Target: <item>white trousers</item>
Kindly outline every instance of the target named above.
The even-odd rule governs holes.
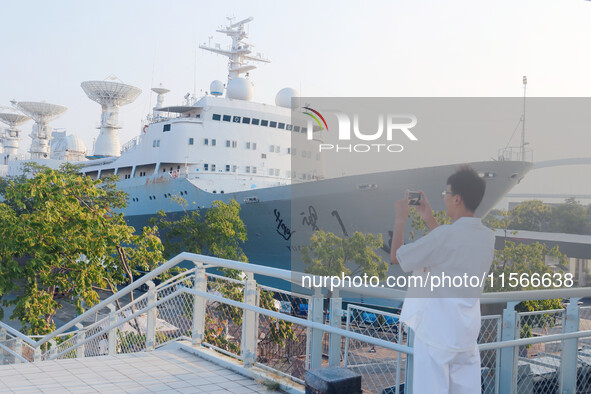
[[[453,352],[442,350],[426,344],[415,337],[414,343],[413,374],[413,394],[474,394],[481,393],[481,380],[480,355],[476,346],[474,351],[462,352]]]

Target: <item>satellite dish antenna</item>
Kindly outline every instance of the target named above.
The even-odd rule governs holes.
[[[16,107],[35,121],[33,126],[31,135],[32,141],[30,151],[32,159],[42,159],[49,158],[50,154],[51,127],[47,124],[52,120],[58,117],[67,110],[67,107],[59,105],[42,102],[17,102]]]
[[[12,158],[16,158],[18,151],[19,145],[20,131],[17,127],[30,119],[28,116],[15,113],[0,113],[0,121],[6,124],[10,127],[3,132],[0,132],[0,153],[3,153],[3,159]],[[1,160],[4,165],[6,160]]]
[[[95,144],[94,151],[94,156],[104,157],[113,156],[120,156],[120,145],[118,131],[121,127],[118,124],[119,107],[129,104],[136,100],[142,90],[136,87],[118,82],[103,80],[105,81],[86,81],[80,85],[88,97],[101,105],[102,109],[100,132]],[[112,75],[107,79],[116,80],[117,78]]]
[[[153,115],[154,117],[158,117],[162,115],[161,111],[157,111],[158,108],[162,108],[164,105],[164,97],[168,92],[169,94],[170,90],[166,88],[164,88],[161,83],[158,87],[152,88],[151,90],[156,93],[157,93],[157,101],[156,105],[153,109]]]

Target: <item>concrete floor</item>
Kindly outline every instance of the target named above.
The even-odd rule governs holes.
[[[0,366],[0,393],[152,393],[268,393],[267,387],[254,380],[227,369],[181,349],[168,349],[155,351],[87,358],[49,361],[43,362]]]

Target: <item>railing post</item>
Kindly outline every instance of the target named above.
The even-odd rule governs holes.
[[[38,362],[41,361],[42,357],[41,349],[40,347],[36,347],[32,350],[34,350],[33,359],[34,362]]]
[[[7,331],[4,327],[0,327],[0,343],[4,345],[5,345],[7,333]],[[0,365],[3,365],[4,363],[4,355],[5,351],[2,349],[0,349]]]
[[[242,338],[241,342],[242,346],[243,365],[246,367],[250,367],[256,362],[257,356],[257,320],[255,311],[244,310],[243,313]],[[256,306],[256,301],[257,285],[253,273],[247,273],[247,278],[245,282],[244,297],[244,303],[250,305]]]
[[[57,354],[57,345],[56,341],[52,339],[52,340],[49,341],[50,347],[49,360],[54,360]]]
[[[342,306],[342,298],[339,297],[338,289],[335,289],[330,300],[330,326],[338,328],[342,326],[341,320],[343,315]],[[342,336],[330,333],[329,338],[329,367],[339,367],[341,363],[341,348]]]
[[[17,355],[23,356],[23,344],[22,339],[18,338],[17,337],[15,344],[15,350],[14,350]],[[15,364],[21,363],[22,362],[20,359],[16,358],[15,359]]]
[[[114,328],[108,331],[108,355],[115,355],[117,352],[117,328]],[[116,307],[112,303],[107,306],[110,312],[109,313],[108,324],[110,326],[116,323],[117,318],[116,317]]]
[[[76,327],[78,331],[76,334],[76,343],[78,346],[76,350],[76,358],[82,358],[84,357],[85,349],[85,345],[78,345],[85,340],[85,333],[83,325],[80,323],[78,323],[74,326]]]
[[[561,376],[560,385],[560,392],[564,394],[576,394],[577,370],[577,361],[578,339],[569,339],[564,341],[563,347],[560,372]],[[575,332],[579,331],[579,309],[578,302],[581,298],[571,298],[568,306],[566,310],[565,323],[563,326],[563,333]]]
[[[411,354],[407,354],[406,362],[405,375],[405,380],[404,393],[413,393],[413,385],[414,363],[414,356]],[[409,327],[405,325],[403,326],[407,334],[407,346],[414,348],[414,331],[409,328]]]
[[[192,334],[192,345],[200,345],[204,339],[205,329],[206,299],[202,297],[195,295],[193,297],[193,311]],[[207,291],[207,284],[206,273],[202,263],[195,263],[196,267],[194,277],[194,289],[198,291],[205,292]]]
[[[515,378],[514,373],[516,349],[512,347],[502,348],[501,353],[500,367],[497,373],[499,373],[499,393],[508,393],[513,392],[513,383]],[[515,308],[518,302],[507,302],[507,308],[503,310],[502,323],[502,341],[507,341],[516,339],[517,321],[517,315]]]
[[[310,370],[322,367],[322,347],[323,331],[318,329],[311,329],[311,347]],[[311,300],[311,304],[308,311],[309,319],[313,322],[323,324],[324,314],[324,299],[320,288],[316,288],[315,293]]]
[[[151,351],[155,349],[155,331],[157,308],[153,307],[147,311],[146,343],[146,351]],[[154,282],[150,281],[147,281],[146,284],[148,286],[147,305],[153,305],[157,301],[157,297]]]

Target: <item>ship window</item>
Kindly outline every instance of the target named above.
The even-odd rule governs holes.
[[[211,146],[216,146],[216,139],[212,139],[211,142]]]
[[[233,122],[236,123],[240,123],[241,119],[241,117],[239,116],[234,116],[233,118]]]
[[[276,128],[277,126],[277,122],[275,121],[271,121],[269,127]]]
[[[232,121],[231,120],[231,116],[229,115],[223,115],[223,121],[228,122]]]
[[[252,173],[255,174],[256,174],[257,170],[257,168],[253,166],[252,169]]]
[[[250,149],[251,145],[251,143],[250,142],[246,142],[246,149]]]
[[[286,130],[291,131],[293,128],[294,127],[290,124],[287,124],[286,126]]]
[[[238,165],[237,167],[237,165],[233,165],[232,168],[232,172],[237,172]]]
[[[243,117],[242,119],[242,123],[246,124],[250,124],[251,123],[251,119],[246,117]]]
[[[237,146],[237,141],[232,141],[232,148],[236,148]]]
[[[230,165],[226,165],[225,167],[225,171],[228,172],[230,172]]]
[[[300,126],[294,126],[294,130],[295,132],[299,132],[300,130]]]
[[[307,128],[306,127],[302,127],[301,129],[301,133],[307,133]]]
[[[211,166],[211,171],[214,172],[216,171],[216,166],[217,165],[213,164]]]
[[[274,152],[274,145],[270,145],[269,150],[269,152]]]
[[[261,154],[261,158],[264,159],[266,159],[266,154],[262,153],[264,154]]]
[[[177,165],[177,170],[180,170],[180,165]]]
[[[171,130],[171,125],[169,124],[165,124],[163,127],[163,132],[166,132]]]
[[[209,139],[208,138],[204,138],[204,145],[209,145]]]
[[[253,118],[252,121],[252,125],[259,125],[260,120],[256,118]]]
[[[268,122],[269,124],[268,120],[261,120],[261,126],[266,126],[264,127],[268,126]]]
[[[209,167],[210,166],[206,163],[204,163],[203,167],[204,165],[204,171],[208,171]]]
[[[230,147],[231,145],[231,141],[230,140],[226,140],[226,147]]]
[[[257,144],[253,142],[252,145],[252,149],[255,150],[256,150]]]
[[[250,173],[250,166],[246,166],[246,173]]]
[[[212,119],[216,121],[220,121],[221,119],[221,115],[219,114],[213,114]]]
[[[194,145],[194,138],[189,138],[189,145]]]
[[[290,154],[291,153],[291,149],[289,146],[287,149],[287,154]]]
[[[285,129],[285,123],[278,123],[278,128],[281,129]]]

